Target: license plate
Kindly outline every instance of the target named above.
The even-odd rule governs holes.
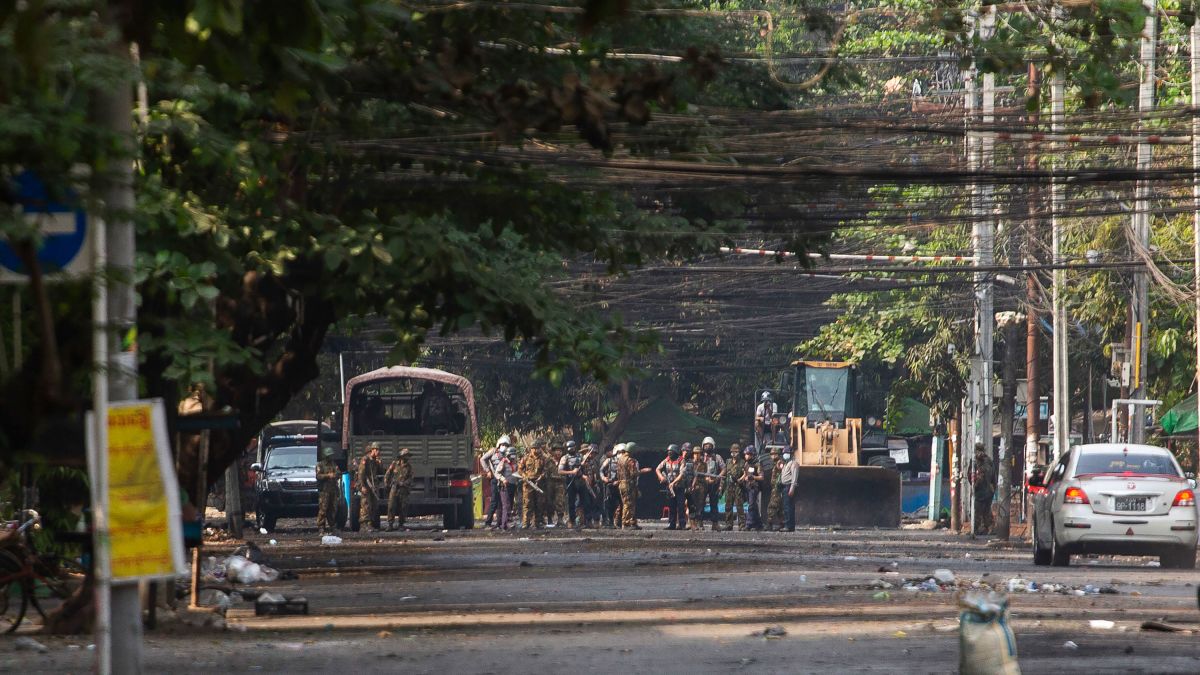
[[[1115,510],[1122,511],[1143,511],[1147,510],[1147,499],[1144,497],[1115,497]]]

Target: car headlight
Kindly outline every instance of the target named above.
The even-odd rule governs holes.
[[[276,480],[268,480],[266,484],[268,491],[277,491],[281,489],[280,481]]]

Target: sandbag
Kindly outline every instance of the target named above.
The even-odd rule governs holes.
[[[989,591],[971,591],[959,597],[959,604],[962,609],[960,616],[960,661],[959,672],[963,675],[1020,675],[1015,639],[1009,624],[1008,597]]]

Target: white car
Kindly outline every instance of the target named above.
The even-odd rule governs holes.
[[[1195,568],[1198,514],[1193,482],[1186,478],[1170,451],[1160,447],[1131,444],[1105,443],[1077,446],[1051,464],[1044,474],[1031,476],[1029,482],[1034,504],[1033,533],[1033,552],[1035,565],[1069,566],[1071,554],[1092,553],[1127,555],[1159,555],[1162,567]]]

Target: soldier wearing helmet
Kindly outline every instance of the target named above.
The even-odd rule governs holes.
[[[320,534],[326,534],[332,532],[337,528],[336,520],[339,470],[334,460],[335,450],[333,446],[324,446],[321,450],[321,457],[316,466],[316,475],[319,493],[319,504],[317,520]]]
[[[709,473],[709,465],[703,454],[702,447],[693,447],[691,466],[687,473],[689,477],[688,490],[689,530],[703,530],[703,511],[707,498],[710,478],[704,474]]]
[[[682,529],[686,524],[684,520],[685,496],[682,489],[676,490],[675,484],[683,467],[683,461],[680,457],[680,447],[676,444],[670,444],[667,449],[667,457],[657,466],[656,473],[660,482],[665,486],[668,494],[668,511],[669,521],[668,530]]]
[[[360,528],[366,529],[370,531],[378,531],[378,525],[376,519],[379,514],[379,503],[380,493],[383,489],[382,478],[384,471],[380,457],[380,445],[376,442],[372,442],[367,447],[367,454],[361,458],[358,470],[357,480],[360,497],[360,514],[359,518]]]
[[[747,446],[743,451],[743,471],[741,482],[746,491],[748,507],[746,517],[746,530],[762,530],[760,497],[765,479],[753,446]]]
[[[742,530],[746,530],[745,513],[745,491],[740,479],[744,473],[744,466],[742,460],[742,453],[738,443],[733,443],[730,447],[729,458],[727,462],[723,480],[726,512],[725,520],[726,528],[732,531],[735,524]]]
[[[564,444],[557,440],[552,445],[551,452],[547,458],[548,464],[545,481],[544,508],[546,519],[556,527],[563,527],[567,512],[565,494],[565,481],[563,476],[559,474],[557,468],[564,455],[575,451],[577,446],[574,440],[568,441]]]
[[[402,448],[385,473],[384,480],[388,487],[387,531],[397,529],[404,530],[406,518],[407,502],[413,476],[413,471],[409,458],[410,452],[409,448]]]
[[[703,439],[702,446],[705,462],[709,465],[708,473],[715,475],[707,478],[708,485],[707,492],[707,502],[713,531],[720,531],[719,505],[726,469],[726,463],[716,450],[716,444],[713,437],[709,436]]]
[[[617,484],[617,461],[615,447],[610,447],[605,457],[600,463],[599,474],[603,493],[602,526],[608,528],[616,527],[621,521],[619,488]]]
[[[585,520],[588,503],[587,498],[587,485],[584,475],[583,459],[576,445],[560,459],[558,466],[558,474],[563,477],[565,484],[564,488],[568,519],[568,524],[577,529],[582,528]]]

